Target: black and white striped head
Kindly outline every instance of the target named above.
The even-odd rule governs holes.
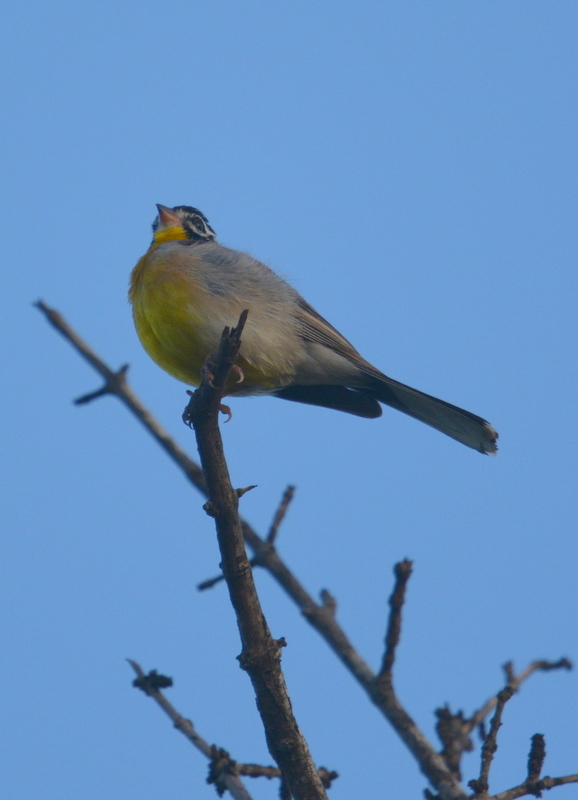
[[[206,217],[196,208],[184,205],[171,208],[158,204],[159,213],[153,223],[153,240],[157,242],[161,239],[178,238],[199,242],[214,241],[217,237]],[[168,231],[180,231],[180,235],[171,236]]]

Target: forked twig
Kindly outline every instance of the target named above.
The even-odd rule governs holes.
[[[181,732],[209,761],[213,762],[214,745],[211,745],[198,734],[190,720],[183,717],[166,698],[160,689],[172,684],[171,680],[158,675],[154,671],[146,675],[139,664],[135,660],[127,659],[137,676],[133,683],[156,702],[159,706],[172,721],[175,728]],[[216,774],[212,782],[216,784],[218,791],[227,789],[236,800],[253,800],[240,778],[232,771],[224,768]]]
[[[295,486],[288,486],[284,492],[279,505],[276,511],[265,542],[272,547],[280,526],[288,509],[288,507],[294,495],[295,490]],[[197,585],[197,590],[202,591],[212,588],[216,585],[224,580],[224,576],[221,572],[221,574],[205,580]],[[258,557],[252,557],[249,562],[252,567],[262,565],[262,560]]]

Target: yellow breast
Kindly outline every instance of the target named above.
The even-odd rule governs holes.
[[[196,385],[200,384],[200,372],[207,354],[199,324],[201,318],[198,311],[198,306],[202,299],[202,292],[192,275],[172,267],[149,251],[137,264],[131,275],[129,298],[132,303],[135,326],[142,345],[152,359],[170,374],[188,384]]]
[[[236,298],[215,298],[196,276],[194,254],[187,248],[186,269],[181,259],[165,252],[165,247],[158,253],[156,241],[133,269],[130,280],[129,299],[132,304],[135,326],[142,345],[151,358],[162,368],[174,377],[190,385],[199,386],[201,379],[201,371],[207,357],[216,348],[222,327],[213,323],[222,316],[223,305],[231,309],[226,315],[227,320],[235,321],[243,309]],[[272,390],[278,382],[278,370],[262,363],[249,362],[241,353],[238,360],[244,375],[244,381],[239,385],[232,379],[226,391],[247,394]]]

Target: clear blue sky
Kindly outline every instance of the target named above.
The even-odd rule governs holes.
[[[386,374],[487,417],[502,434],[497,459],[482,456],[392,410],[374,422],[271,399],[238,399],[224,435],[234,483],[260,486],[242,500],[242,514],[264,532],[286,483],[299,487],[280,539],[280,552],[311,592],[328,587],[339,601],[339,619],[370,664],[379,664],[393,563],[406,556],[415,560],[396,672],[400,697],[430,736],[435,707],[446,702],[469,713],[501,686],[500,665],[512,658],[519,669],[535,658],[578,657],[576,422],[578,7],[575,2],[228,2],[45,4],[24,1],[4,9],[1,57],[4,73],[2,256],[4,502],[0,584],[2,596],[4,769],[0,792],[6,798],[141,800],[215,797],[204,781],[207,766],[146,698],[133,690],[126,656],[174,677],[170,698],[208,740],[227,748],[237,760],[270,763],[247,677],[237,668],[238,637],[223,587],[200,595],[194,585],[215,572],[218,561],[214,532],[198,496],[118,402],[109,398],[79,409],[70,401],[101,383],[30,305],[40,297],[57,308],[113,367],[129,361],[131,382],[141,398],[192,455],[194,437],[180,422],[186,388],[156,368],[138,345],[126,300],[127,274],[148,245],[155,203],[201,207],[224,244],[249,251],[288,277],[309,301]],[[333,656],[266,575],[257,576],[273,634],[288,638],[283,660],[294,708],[318,762],[341,773],[330,797],[420,797],[424,783],[407,752]],[[503,790],[523,779],[531,734],[546,734],[548,775],[577,771],[578,677],[564,673],[536,676],[507,707],[491,789]],[[257,800],[277,796],[274,784],[250,782]],[[468,780],[478,771],[478,753],[464,761]],[[577,797],[575,786],[553,791],[559,799]]]

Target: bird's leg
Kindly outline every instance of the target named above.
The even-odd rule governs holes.
[[[182,420],[187,426],[192,427],[192,420],[190,410],[189,411],[190,402],[185,408],[182,415]],[[224,422],[229,422],[233,415],[230,407],[224,404],[220,403],[219,406],[219,411],[227,416],[227,418]],[[192,390],[187,390],[186,393],[192,398],[195,394]]]
[[[245,377],[243,371],[241,367],[235,364],[233,364],[231,368],[231,373],[237,376],[236,384],[243,383]],[[221,403],[219,409],[222,413],[227,415],[227,419],[223,422],[229,422],[233,415],[230,407]]]
[[[205,360],[201,369],[201,378],[214,388],[214,370],[216,366],[215,362],[212,357],[212,355],[208,355]],[[231,409],[227,404],[219,403],[219,411],[227,416],[225,422],[229,422],[233,415]],[[241,383],[244,379],[244,374],[242,369],[238,365],[233,365],[231,370],[237,377],[236,383]],[[184,423],[191,427],[191,421],[190,414],[187,406],[184,411],[182,416]],[[191,396],[194,394],[191,390],[186,392]]]
[[[206,381],[210,386],[214,388],[213,380],[215,376],[213,371],[216,365],[213,359],[211,354],[206,357],[206,358],[201,369],[201,376],[202,380]]]

